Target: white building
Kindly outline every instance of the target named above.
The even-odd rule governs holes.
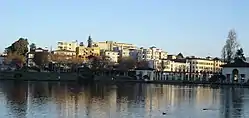
[[[118,61],[119,56],[119,52],[111,51],[106,51],[108,50],[101,52],[101,55],[104,56],[109,57],[111,62],[113,62],[117,63]]]
[[[167,57],[167,52],[164,51],[153,46],[154,47],[151,47],[147,49],[141,48],[138,50],[138,55],[137,53],[138,59],[138,61],[143,60],[157,60],[166,59]]]
[[[249,79],[249,63],[245,62],[241,60],[237,60],[237,61],[228,64],[222,65],[223,69],[222,67],[222,73],[226,78],[226,82],[232,83],[236,82],[241,83],[247,82]]]
[[[170,60],[166,59],[168,60],[162,60],[163,62],[164,67],[164,71],[177,72],[188,72],[190,69],[190,63],[185,60],[187,59],[174,59]]]

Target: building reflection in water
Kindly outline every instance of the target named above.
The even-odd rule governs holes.
[[[215,89],[205,86],[187,86],[143,84],[126,84],[108,85],[100,84],[84,86],[81,86],[75,83],[58,83],[36,82],[28,82],[20,83],[6,82],[1,84],[0,95],[0,99],[6,100],[6,104],[0,106],[0,109],[7,109],[7,116],[17,118],[34,118],[32,117],[41,118],[45,117],[54,118],[81,118],[102,117],[106,118],[133,117],[160,117],[164,111],[167,115],[167,117],[181,117],[204,118],[222,118],[241,117],[245,117],[249,112],[243,104],[248,104],[246,97],[249,97],[249,90],[245,88],[239,88],[223,87]]]
[[[221,108],[220,113],[222,118],[244,118],[245,116],[244,112],[243,114],[244,101],[243,99],[245,94],[244,93],[245,88],[240,88],[226,87],[222,87],[221,90]]]

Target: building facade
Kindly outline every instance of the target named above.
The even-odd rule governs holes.
[[[61,42],[57,42],[57,49],[55,50],[65,50],[72,51],[76,51],[76,48],[78,45],[76,41],[71,42],[67,42],[59,41]]]
[[[115,47],[122,47],[124,49],[136,49],[136,46],[132,44],[126,43],[122,43],[111,41],[107,41],[103,42],[94,42],[93,44],[100,48],[100,50],[108,50],[113,51]]]
[[[76,49],[76,53],[77,57],[81,58],[83,60],[88,60],[88,57],[91,56],[100,56],[100,48],[98,47],[86,47],[82,45],[83,46],[78,46]]]
[[[188,63],[190,63],[190,72],[209,72],[216,73],[221,72],[221,65],[226,64],[223,61],[217,58],[212,58],[210,57],[204,58],[188,57],[187,60]]]
[[[160,64],[157,65],[164,66],[163,69],[163,71],[174,72],[188,72],[190,69],[190,63],[187,62],[186,59],[165,59],[160,63],[164,63],[160,65]],[[162,67],[158,67],[161,68],[162,70]]]
[[[105,56],[109,58],[111,62],[117,63],[118,61],[119,56],[119,52],[111,51],[105,50],[107,51],[102,51],[101,54],[101,56]]]

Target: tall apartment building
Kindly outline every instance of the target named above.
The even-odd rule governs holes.
[[[215,72],[213,73],[219,72],[221,71],[221,67],[220,66],[226,63],[223,62],[223,61],[217,58],[213,58],[209,57],[205,58],[189,57],[187,58],[187,62],[191,63],[190,64],[190,71],[193,72]]]
[[[57,49],[55,50],[63,50],[72,51],[76,51],[76,48],[78,45],[76,41],[71,42],[67,42],[59,41],[61,42],[57,42]]]

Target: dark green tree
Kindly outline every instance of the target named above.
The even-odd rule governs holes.
[[[13,43],[12,44],[12,45],[6,48],[5,51],[6,52],[8,53],[6,54],[13,53],[17,53],[15,54],[25,56],[28,51],[28,46],[29,44],[27,39],[23,38],[19,38],[19,40],[18,40]]]
[[[46,51],[42,51],[44,52],[35,52],[33,60],[34,61],[36,65],[41,67],[48,63],[49,63],[49,58],[48,60],[49,56],[49,53]]]
[[[36,45],[34,43],[30,43],[32,44],[28,47],[30,47],[30,51],[35,51],[36,49]]]
[[[241,48],[239,49],[238,49],[235,55],[234,61],[235,59],[235,61],[238,60],[246,61],[246,59],[244,55],[243,49]]]

